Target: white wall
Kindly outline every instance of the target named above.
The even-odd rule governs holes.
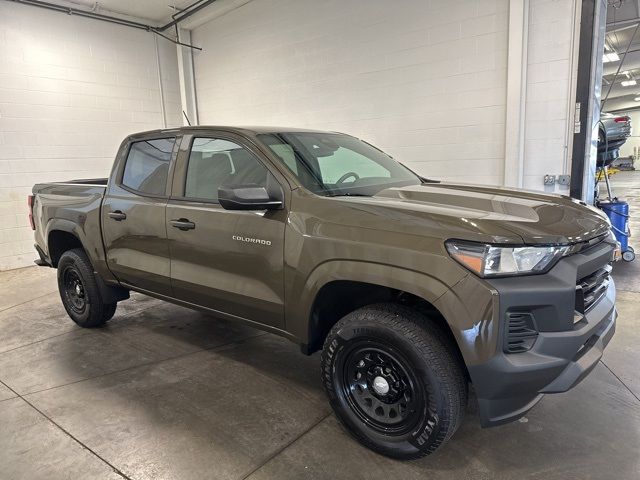
[[[118,146],[124,136],[133,132],[163,127],[163,123],[154,36],[148,32],[7,2],[0,2],[0,148],[0,270],[30,265],[36,254],[33,248],[33,232],[28,228],[26,198],[35,182],[107,176]],[[168,126],[181,125],[180,103],[175,45],[163,39],[158,39],[163,80],[166,119]]]
[[[569,156],[573,134],[571,111],[574,102],[569,100],[572,96],[572,71],[575,67],[573,60],[574,51],[572,42],[573,36],[576,0],[530,0],[527,55],[525,118],[524,134],[525,138],[524,181],[524,188],[539,190],[544,189],[543,178],[545,174],[559,175],[570,172],[570,160]],[[568,194],[568,186],[555,185],[546,189]]]
[[[296,126],[343,131],[373,142],[422,174],[448,180],[492,184],[504,184],[505,162],[519,162],[516,158],[505,158],[505,125],[509,2],[502,0],[403,0],[392,3],[381,1],[252,0],[194,29],[193,40],[205,49],[195,54],[195,77],[201,124],[246,124]],[[527,4],[526,53],[524,96],[522,187],[544,191],[543,176],[570,173],[571,130],[576,46],[574,41],[577,0],[528,0]],[[566,192],[569,188],[557,185],[545,190]]]
[[[449,180],[503,185],[506,168],[516,163],[526,188],[543,190],[542,175],[568,173],[575,65],[574,20],[579,0],[525,0],[529,20],[521,38],[527,54],[524,85],[523,160],[505,157],[505,139],[509,0],[257,0],[218,0],[216,17],[193,29],[192,42],[205,50],[195,53],[194,63],[197,103],[201,124],[294,126],[342,131],[369,140],[424,175]],[[107,175],[120,140],[130,132],[163,127],[157,58],[160,62],[166,123],[170,126],[182,125],[176,47],[163,39],[157,39],[159,54],[156,58],[156,39],[147,32],[0,1],[0,245],[0,270],[29,264],[33,258],[32,233],[27,226],[25,198],[35,182]]]
[[[341,131],[359,136],[375,144],[424,175],[455,180],[499,184],[503,176],[506,87],[507,21],[508,0],[399,0],[394,2],[362,0],[254,0],[195,29],[191,39],[205,50],[195,53],[195,74],[200,124],[209,124],[297,126]]]

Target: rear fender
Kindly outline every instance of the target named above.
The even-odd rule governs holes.
[[[114,276],[107,267],[104,254],[104,247],[102,241],[102,234],[98,217],[90,222],[87,221],[87,216],[78,211],[76,220],[80,220],[80,222],[62,218],[51,218],[47,223],[44,236],[46,244],[46,254],[49,260],[51,260],[51,254],[49,244],[50,234],[55,231],[59,231],[69,233],[78,239],[85,252],[99,277],[107,284],[118,283]]]

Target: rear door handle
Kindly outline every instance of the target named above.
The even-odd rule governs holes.
[[[117,221],[121,221],[126,219],[127,215],[121,211],[120,210],[116,210],[116,211],[108,213],[108,216],[113,219]]]
[[[180,219],[175,220],[170,220],[170,224],[175,228],[177,228],[183,231],[192,230],[190,229],[195,229],[196,226],[194,222],[189,221],[189,220],[184,218],[180,218]]]

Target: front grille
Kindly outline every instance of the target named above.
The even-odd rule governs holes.
[[[576,310],[584,314],[588,312],[605,294],[610,280],[611,266],[608,265],[604,267],[578,281],[576,288]]]
[[[530,350],[535,342],[538,335],[535,325],[533,315],[527,312],[511,312],[507,314],[507,321],[505,349],[506,353],[521,353]]]

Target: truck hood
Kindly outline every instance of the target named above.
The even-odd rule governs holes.
[[[397,219],[401,209],[402,223],[410,229],[420,222],[428,229],[446,231],[449,238],[453,238],[502,243],[548,244],[581,242],[606,233],[610,227],[607,217],[598,210],[565,196],[543,194],[535,192],[495,187],[441,183],[384,189],[372,197],[342,197],[364,206],[378,207],[395,211],[388,217]]]

